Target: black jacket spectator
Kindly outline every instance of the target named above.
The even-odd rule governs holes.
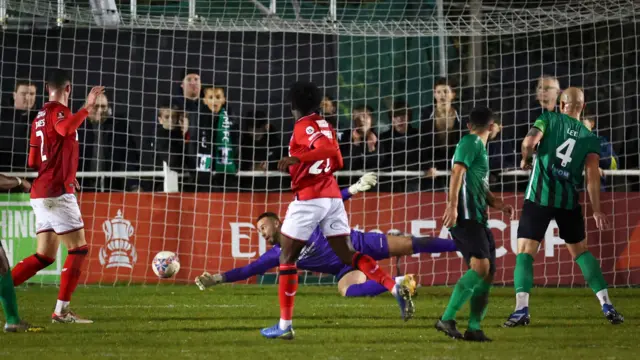
[[[238,148],[240,153],[240,170],[245,171],[276,171],[278,162],[285,154],[285,149],[282,145],[280,136],[276,133],[270,131],[270,125],[264,113],[260,112],[256,112],[256,114],[248,113],[243,124],[243,130]]]
[[[426,170],[434,168],[440,171],[450,170],[451,166],[451,160],[455,151],[456,146],[461,137],[462,131],[462,120],[458,111],[456,111],[455,120],[450,128],[439,127],[436,121],[435,109],[432,105],[423,109],[419,128],[422,169]]]
[[[31,124],[38,111],[26,110],[19,110],[11,108],[2,108],[0,115],[0,171],[4,172],[8,172],[12,171],[21,172],[27,171],[27,162],[29,147],[29,141]]]
[[[129,129],[128,120],[119,118],[109,117],[102,122],[94,122],[89,119],[85,120],[78,130],[78,135],[80,159],[78,170],[83,171],[110,172],[127,170],[129,163],[134,159],[130,152]],[[110,178],[80,177],[79,181],[84,191],[100,191],[105,190],[122,191],[126,190],[124,178]]]
[[[344,170],[355,171],[360,170],[364,170],[368,171],[380,168],[380,140],[374,128],[370,129],[366,139],[363,138],[364,134],[358,133],[356,138],[354,138],[355,129],[344,133],[340,146],[341,151],[344,161]]]

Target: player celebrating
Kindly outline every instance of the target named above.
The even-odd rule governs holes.
[[[18,312],[17,300],[11,272],[10,273],[9,261],[0,241],[0,303],[4,311],[6,322],[4,326],[4,332],[39,332],[44,330],[42,327],[34,326],[20,319]],[[26,180],[0,175],[0,190],[9,190],[17,187],[21,187],[25,190],[30,190],[31,184]]]
[[[295,82],[290,90],[291,112],[296,120],[293,133],[289,146],[289,156],[279,160],[278,167],[280,171],[289,171],[295,199],[289,206],[281,229],[279,278],[280,322],[272,327],[263,329],[261,333],[264,337],[271,338],[293,339],[292,316],[295,296],[298,285],[298,277],[296,263],[301,251],[315,229],[319,227],[334,251],[344,264],[352,264],[354,268],[361,270],[368,278],[380,283],[396,297],[406,320],[412,316],[414,310],[408,280],[399,285],[379,267],[375,260],[369,256],[353,250],[350,245],[350,229],[340,190],[333,173],[344,165],[332,126],[318,114],[322,96],[315,84],[308,82]]]
[[[598,260],[590,253],[587,246],[584,221],[577,188],[584,183],[583,170],[586,174],[587,188],[597,228],[604,229],[608,227],[608,221],[600,206],[600,183],[599,164],[600,144],[599,139],[580,122],[580,117],[585,105],[584,94],[580,89],[571,87],[562,92],[560,103],[560,113],[547,112],[540,115],[525,138],[522,145],[523,159],[520,166],[524,169],[532,169],[518,230],[518,252],[514,274],[514,284],[516,295],[516,305],[515,310],[504,324],[505,328],[530,324],[529,305],[529,297],[533,282],[533,260],[551,219],[555,219],[558,225],[560,238],[564,240],[570,253],[580,268],[586,281],[595,293],[600,302],[605,317],[613,324],[619,324],[624,321],[623,316],[615,310],[608,295],[607,284],[602,274]],[[532,165],[532,155],[537,144],[537,155]]]
[[[79,148],[76,131],[85,119],[99,96],[103,94],[104,88],[99,86],[91,89],[83,108],[74,115],[67,106],[71,90],[71,80],[68,74],[60,69],[55,69],[50,72],[46,85],[49,95],[49,100],[33,121],[31,128],[30,148],[28,161],[29,167],[37,169],[38,173],[31,190],[31,202],[36,218],[37,250],[35,254],[22,260],[13,268],[12,275],[16,286],[21,284],[54,262],[60,242],[64,243],[68,250],[68,254],[62,270],[59,294],[52,318],[52,323],[93,323],[80,317],[69,309],[71,296],[78,284],[81,273],[81,267],[88,250],[83,229],[84,225],[75,195],[76,175],[79,157]]]
[[[315,272],[331,274],[338,278],[338,288],[341,294],[348,297],[375,296],[388,291],[385,287],[374,281],[367,279],[365,274],[349,265],[345,265],[333,252],[326,238],[317,227],[307,242],[297,262],[297,268]],[[411,255],[415,253],[434,253],[456,251],[456,245],[450,240],[430,237],[390,236],[375,232],[368,232],[364,233],[356,230],[351,230],[350,240],[354,249],[377,260],[398,256]],[[255,261],[244,267],[233,269],[224,273],[212,275],[207,273],[197,277],[195,282],[201,290],[214,285],[239,281],[265,272],[279,265],[281,231],[280,233],[281,221],[275,213],[265,212],[258,217],[256,226],[259,232],[273,247],[262,255]],[[342,196],[345,201],[358,192],[369,190],[376,182],[376,175],[371,172],[361,177],[357,183],[342,190]],[[409,279],[410,288],[415,289],[415,281],[412,275],[406,275]],[[404,275],[395,279],[397,284],[404,282]]]
[[[488,225],[487,205],[503,212],[511,218],[513,214],[513,208],[491,193],[488,188],[489,168],[486,144],[494,126],[493,113],[489,108],[477,107],[471,112],[468,126],[471,132],[461,139],[455,150],[449,192],[449,200],[443,217],[444,225],[448,227],[456,245],[470,268],[457,282],[443,316],[435,325],[436,329],[455,339],[462,339],[470,341],[491,341],[481,329],[480,324],[486,312],[490,288],[496,268],[495,262],[496,256],[495,241]],[[468,299],[470,302],[470,314],[468,328],[463,337],[456,327],[455,315]]]

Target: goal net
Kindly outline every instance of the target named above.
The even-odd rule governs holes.
[[[640,213],[638,209],[639,123],[639,3],[634,1],[549,0],[436,2],[411,0],[347,1],[274,0],[182,1],[4,1],[0,1],[1,45],[0,86],[2,90],[0,171],[17,176],[34,177],[26,165],[30,120],[47,99],[44,84],[47,68],[60,67],[73,74],[71,110],[78,111],[91,85],[106,85],[107,93],[78,132],[81,157],[78,177],[82,188],[78,196],[91,250],[82,282],[87,284],[158,283],[150,265],[155,253],[165,250],[177,252],[182,268],[173,280],[185,284],[203,272],[219,273],[251,263],[271,248],[254,227],[257,216],[269,210],[283,217],[292,197],[289,177],[276,171],[276,163],[285,152],[294,125],[286,98],[288,86],[297,79],[312,80],[325,92],[322,113],[335,125],[346,166],[337,176],[342,188],[354,183],[366,172],[378,173],[378,186],[345,202],[351,224],[355,229],[393,234],[450,237],[442,222],[450,162],[457,140],[466,132],[466,116],[475,105],[486,105],[498,113],[502,128],[488,147],[491,189],[520,210],[528,174],[519,170],[519,143],[544,107],[554,112],[560,90],[573,85],[584,89],[590,126],[602,137],[603,206],[614,228],[597,232],[587,200],[582,198],[590,250],[600,259],[607,282],[617,286],[640,285]],[[0,194],[0,238],[13,264],[35,250],[35,224],[26,193]],[[421,285],[452,285],[467,267],[457,253],[393,256],[381,263],[393,274],[417,273]],[[536,258],[534,283],[543,286],[583,286],[583,279],[552,222]],[[513,221],[492,210],[489,222],[496,239],[497,284],[512,283],[519,211]],[[61,249],[56,263],[31,280],[35,283],[56,283],[66,251]],[[301,278],[307,284],[334,283],[334,276],[307,273]],[[274,283],[275,268],[251,277],[244,282]]]

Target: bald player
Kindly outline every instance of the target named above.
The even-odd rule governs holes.
[[[605,318],[613,324],[621,324],[624,320],[623,316],[615,310],[608,295],[607,286],[598,261],[588,250],[586,239],[584,218],[579,201],[578,188],[584,184],[583,171],[586,175],[588,192],[597,228],[602,230],[608,228],[608,221],[600,206],[600,179],[599,170],[600,146],[599,139],[581,123],[580,117],[585,105],[584,94],[580,89],[572,87],[565,90],[560,97],[560,113],[546,112],[539,116],[522,143],[522,157],[521,168],[531,172],[518,229],[518,252],[514,274],[514,284],[516,295],[516,305],[515,310],[504,324],[505,328],[530,324],[529,305],[530,290],[533,285],[533,265],[534,257],[544,236],[550,221],[555,218],[558,226],[560,238],[564,240],[570,253],[580,268],[586,281],[599,299]],[[533,160],[534,149],[537,145],[536,156]]]

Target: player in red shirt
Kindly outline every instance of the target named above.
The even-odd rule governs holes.
[[[281,228],[279,278],[280,320],[278,324],[262,330],[261,334],[267,338],[293,339],[292,317],[294,300],[298,285],[296,261],[310,236],[318,227],[326,237],[334,252],[343,262],[361,271],[369,278],[385,286],[397,299],[401,309],[402,316],[406,321],[413,315],[414,305],[411,297],[414,290],[407,281],[397,285],[395,281],[381,269],[373,258],[353,250],[350,239],[350,228],[341,193],[333,173],[343,167],[343,161],[334,131],[331,125],[318,114],[322,96],[315,84],[308,82],[295,82],[290,90],[291,112],[296,121],[289,147],[289,157],[282,158],[278,165],[279,170],[289,172],[295,199],[289,206]]]
[[[28,166],[38,170],[38,176],[33,182],[31,190],[31,203],[36,219],[37,249],[35,254],[19,262],[12,271],[15,286],[18,286],[54,262],[61,241],[68,248],[68,254],[62,270],[59,294],[52,318],[52,323],[93,323],[80,317],[69,309],[71,296],[78,284],[81,273],[81,267],[88,250],[83,229],[84,225],[75,195],[76,185],[76,174],[79,157],[79,145],[76,131],[85,119],[99,96],[103,94],[105,88],[100,86],[92,88],[82,109],[73,115],[67,106],[71,90],[71,78],[64,70],[54,69],[50,73],[46,84],[50,99],[32,122]]]

